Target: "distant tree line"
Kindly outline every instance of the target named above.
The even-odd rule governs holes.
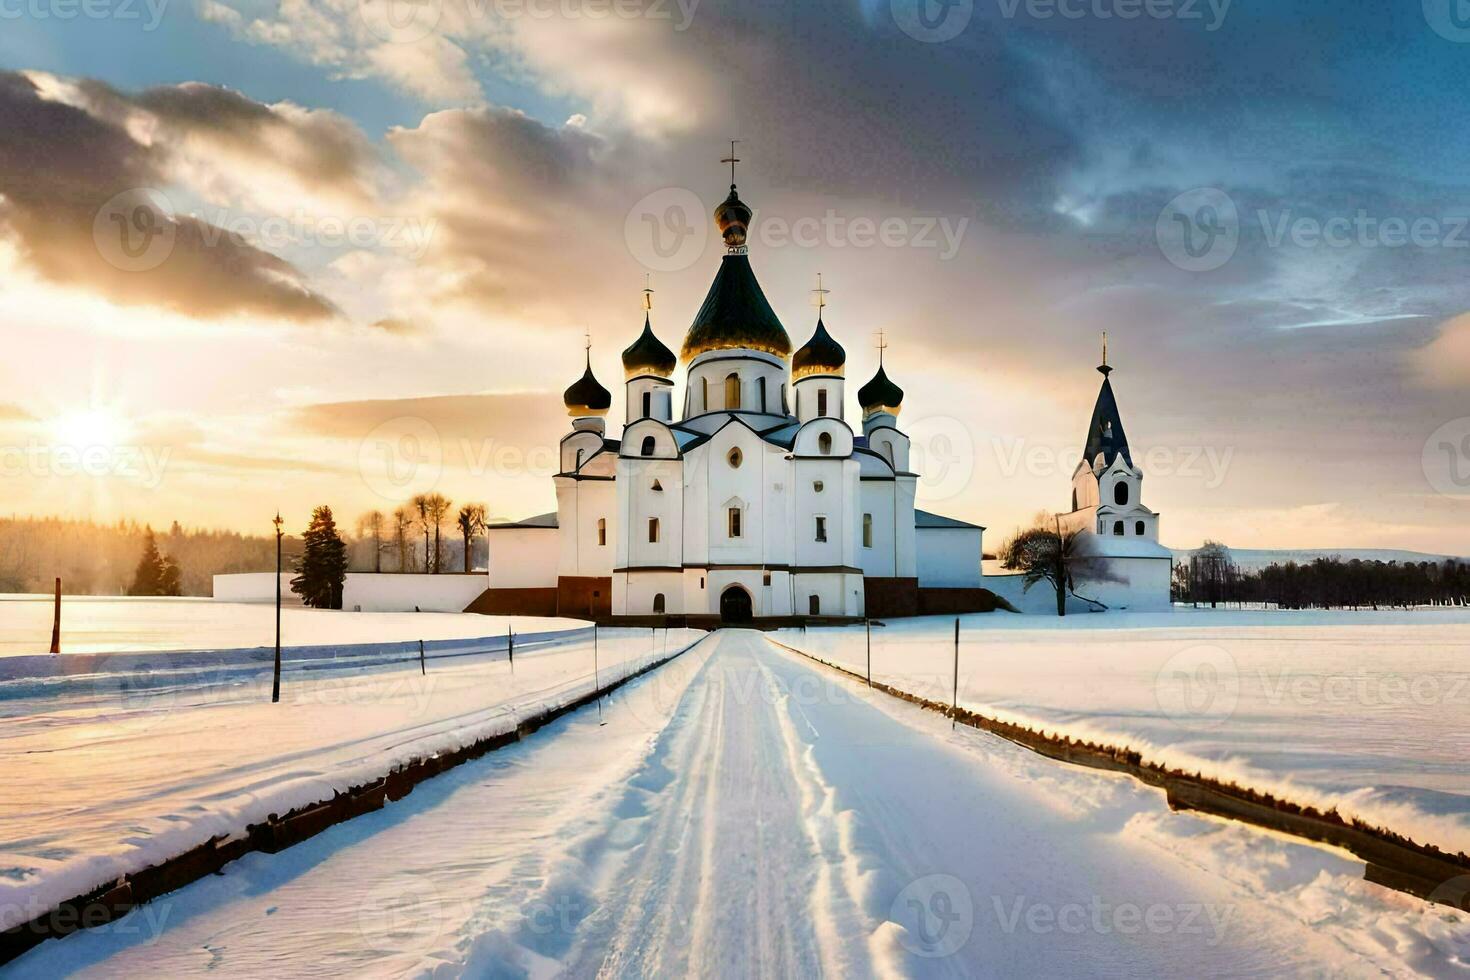
[[[1210,606],[1260,604],[1288,609],[1387,608],[1470,604],[1470,563],[1458,561],[1404,563],[1320,557],[1308,563],[1277,563],[1255,570],[1242,570],[1232,559],[1228,548],[1216,542],[1208,542],[1186,562],[1175,563],[1172,594],[1176,602]]]

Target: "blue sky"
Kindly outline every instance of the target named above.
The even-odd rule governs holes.
[[[676,348],[717,260],[706,212],[724,192],[724,139],[741,138],[741,193],[758,209],[752,262],[797,344],[812,327],[808,293],[818,271],[833,291],[826,323],[849,349],[854,377],[872,369],[874,331],[888,333],[890,374],[922,397],[909,409],[916,428],[968,455],[968,477],[927,504],[1002,530],[1065,502],[1066,466],[1036,460],[1073,449],[1092,406],[1099,333],[1113,337],[1116,385],[1131,435],[1160,449],[1145,498],[1164,514],[1163,540],[1183,546],[1211,536],[1242,546],[1470,548],[1465,493],[1441,445],[1465,427],[1470,364],[1465,108],[1470,42],[1447,0],[1392,5],[1155,0],[1150,18],[1134,0],[888,0],[817,6],[761,1],[630,0],[631,16],[600,16],[593,0],[391,0],[328,0],[309,5],[252,0],[174,0],[152,32],[136,21],[10,17],[0,38],[0,64],[16,74],[0,114],[11,126],[1,259],[16,283],[0,302],[29,352],[65,337],[78,356],[59,380],[7,375],[9,414],[39,432],[81,399],[129,422],[114,441],[171,448],[174,462],[158,486],[29,475],[11,488],[18,510],[60,505],[92,515],[237,524],[221,488],[259,488],[289,508],[336,496],[346,509],[379,505],[355,458],[364,436],[409,403],[432,416],[452,494],[498,497],[505,517],[545,510],[550,486],[528,463],[484,465],[486,442],[531,456],[560,434],[556,394],[577,372],[584,330],[594,337],[594,367],[614,381],[617,351],[636,335],[644,273],[654,275],[656,329]],[[128,272],[93,258],[94,218],[120,189],[140,186],[161,193],[182,236],[158,268]],[[698,233],[673,264],[637,239],[672,214]],[[372,233],[347,242],[332,232],[353,220]],[[895,234],[878,245],[862,229],[887,222]]]

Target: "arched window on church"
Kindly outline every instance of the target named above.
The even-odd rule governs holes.
[[[890,465],[895,467],[893,446],[891,441],[885,440],[879,444],[879,449],[881,454]]]
[[[641,445],[641,455],[645,457],[653,456],[656,448],[656,440],[654,436],[647,436],[643,438]]]
[[[605,518],[599,518],[597,522],[597,541],[599,546],[606,546],[607,542],[607,527]]]
[[[585,450],[583,449],[577,449],[575,456],[574,471],[578,471],[581,469],[583,462]]]
[[[710,411],[709,396],[709,386],[707,377],[701,377],[700,381],[701,385],[701,401],[700,412],[706,412]]]
[[[665,595],[662,593],[658,593],[653,597],[652,610],[655,615],[661,615],[665,613],[666,605]]]
[[[830,455],[832,451],[832,438],[830,433],[823,432],[819,434],[818,441],[818,448],[821,455]]]
[[[1142,536],[1146,534],[1144,521],[1137,521],[1135,527],[1135,532],[1137,536]]]
[[[1127,505],[1129,501],[1129,492],[1127,482],[1120,480],[1114,484],[1114,500],[1116,505]]]
[[[1115,521],[1113,527],[1113,534],[1116,536],[1124,536],[1125,532],[1125,527],[1124,522],[1120,520],[1121,521]]]
[[[725,407],[727,411],[739,410],[741,406],[741,390],[739,374],[732,373],[725,378]]]
[[[817,394],[817,415],[820,417],[826,417],[828,413],[828,395],[825,388],[819,388]]]
[[[641,417],[648,418],[652,415],[652,391],[646,391],[642,393],[642,413]]]
[[[760,412],[763,413],[767,412],[767,383],[766,378],[760,376],[757,380],[758,403]]]
[[[820,596],[812,593],[809,597],[809,615],[814,616],[820,615]]]

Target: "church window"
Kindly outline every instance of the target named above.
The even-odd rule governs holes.
[[[815,516],[815,540],[818,542],[825,542],[828,540],[827,535],[827,521],[826,516]]]
[[[578,449],[576,452],[575,459],[574,470],[580,470],[583,462],[585,451],[584,449]]]
[[[1124,521],[1115,521],[1113,527],[1113,534],[1116,536],[1123,536],[1125,533]]]
[[[785,384],[782,384],[780,389],[781,405],[781,410],[783,414],[789,414],[787,396],[787,388]]]
[[[657,543],[659,540],[659,518],[650,518],[648,521],[648,539],[649,543]]]
[[[873,548],[873,516],[870,512],[863,515],[862,536],[863,547],[868,548]]]
[[[767,380],[763,377],[757,378],[757,385],[759,409],[763,414],[767,411]]]
[[[894,466],[894,453],[891,441],[886,441],[880,442],[880,453],[888,462],[890,466]]]
[[[1145,523],[1142,521],[1137,521],[1135,527],[1135,532],[1137,536],[1142,536],[1146,533],[1145,528]]]
[[[731,538],[738,538],[742,537],[742,511],[737,507],[730,507],[728,510],[728,536]]]
[[[709,398],[709,386],[707,377],[701,377],[701,411],[706,412],[710,411]]]
[[[1075,512],[1078,508],[1078,498],[1076,489],[1074,486],[1071,497],[1072,501],[1071,509]]]
[[[770,586],[772,583],[772,578],[771,573],[768,571],[763,573],[763,586]]]
[[[651,417],[652,413],[652,391],[646,391],[642,393],[642,413],[641,417],[646,418]]]
[[[743,463],[743,455],[740,449],[737,447],[731,450],[727,457],[727,460],[731,468],[737,468]]]
[[[658,593],[653,597],[652,610],[654,614],[665,614],[666,602],[665,595],[662,593]]]
[[[819,452],[823,455],[830,455],[832,451],[832,438],[830,433],[822,432],[818,438],[818,444]]]
[[[651,491],[656,492],[662,492],[663,490],[660,480],[656,479],[652,482]]]
[[[700,589],[703,590],[706,586],[706,582],[705,577],[701,576],[700,579]]]
[[[647,436],[642,440],[641,449],[641,455],[647,457],[651,456],[655,453],[656,443],[655,437]]]
[[[812,593],[809,597],[809,615],[815,616],[820,615],[820,596]]]
[[[1117,505],[1127,505],[1129,501],[1129,492],[1127,483],[1120,480],[1114,484],[1114,500]]]
[[[597,538],[599,546],[606,546],[607,542],[607,530],[605,518],[599,518],[597,524]]]
[[[824,489],[824,482],[819,480],[813,482],[813,490],[817,493],[821,493]]]
[[[817,415],[820,417],[826,417],[828,413],[828,394],[825,388],[818,389],[817,396]]]
[[[741,388],[739,374],[732,373],[725,378],[725,409],[731,411],[741,409]]]

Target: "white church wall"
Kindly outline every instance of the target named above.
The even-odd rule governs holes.
[[[557,583],[559,556],[558,540],[559,528],[500,528],[487,532],[489,563],[488,583],[490,588],[537,588],[554,587]]]
[[[896,521],[898,540],[898,566],[897,573],[899,577],[913,578],[918,576],[917,561],[919,547],[914,519],[918,481],[916,477],[898,476],[895,482],[897,516]]]
[[[1112,610],[1145,611],[1166,611],[1172,608],[1170,597],[1171,560],[1168,556],[1154,557],[1111,557],[1106,560],[1110,573],[1120,581],[1084,581],[1076,584],[1075,592],[1084,597],[1097,600]]]
[[[619,532],[614,481],[610,479],[576,479],[561,477],[556,479],[559,522],[559,575],[571,577],[604,577],[611,574],[615,553],[613,545]],[[599,521],[605,521],[605,535],[599,532]]]
[[[563,473],[575,472],[579,467],[579,459],[585,463],[603,448],[603,437],[599,433],[592,431],[579,431],[563,439],[560,445],[560,468]]]
[[[897,577],[899,565],[899,538],[895,507],[898,489],[894,480],[861,480],[859,486],[860,514],[859,518],[858,563],[866,575],[874,577]],[[872,530],[871,547],[864,547],[862,534],[863,522],[861,514],[872,514]],[[912,510],[908,519],[912,524]]]
[[[814,375],[802,379],[794,384],[795,404],[793,408],[797,419],[804,423],[814,419],[826,417],[841,420],[845,419],[844,380],[838,376]],[[825,412],[821,411],[825,403]]]
[[[793,461],[796,487],[796,496],[793,564],[799,567],[842,566],[855,565],[858,559],[854,547],[859,531],[857,463],[842,458],[800,457]],[[818,517],[825,530],[825,540],[818,540]]]
[[[664,595],[664,615],[681,615],[687,613],[683,571],[634,571],[619,573],[614,577],[614,615],[655,615],[654,600],[657,595]]]
[[[982,586],[981,557],[983,553],[982,531],[978,529],[946,528],[916,528],[918,558],[917,575],[920,586],[940,588],[977,588]]]
[[[868,426],[867,432],[868,446],[886,460],[897,472],[908,472],[910,464],[910,441],[906,435],[889,425]]]
[[[782,414],[782,394],[789,377],[785,361],[777,356],[753,351],[712,351],[695,358],[691,363],[687,377],[686,417],[717,411],[765,412],[769,414]],[[732,407],[726,395],[726,380],[731,374],[737,378],[739,391],[738,406]],[[764,382],[765,406],[761,405],[762,382]]]
[[[621,523],[629,532],[618,539],[616,567],[658,566],[679,567],[683,561],[684,495],[683,464],[681,460],[641,459],[623,458],[619,463],[619,477],[617,485],[617,502]],[[657,540],[650,540],[650,524],[657,520]]]

